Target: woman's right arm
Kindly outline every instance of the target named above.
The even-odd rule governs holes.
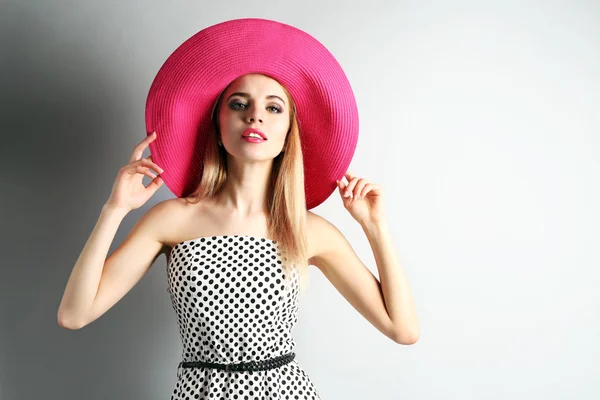
[[[164,245],[159,238],[158,228],[162,219],[160,215],[167,204],[163,202],[155,205],[142,216],[119,247],[107,258],[108,251],[118,228],[127,212],[104,205],[97,223],[83,249],[70,275],[58,312],[58,322],[61,327],[68,329],[80,329],[95,320],[111,308],[133,288],[147,272],[160,254]]]
[[[162,169],[152,161],[152,157],[142,158],[143,151],[156,136],[151,134],[135,147],[129,163],[120,169],[109,200],[103,207],[99,218],[72,270],[58,310],[58,322],[60,326],[69,329],[79,329],[99,317],[124,296],[144,275],[161,252],[163,245],[158,232],[165,203],[160,203],[151,208],[135,225],[121,245],[107,258],[108,252],[120,224],[129,211],[140,207],[151,197],[162,184],[162,179],[151,172],[151,168],[162,174]],[[154,179],[146,188],[142,182],[143,175]]]
[[[99,218],[92,232],[79,256],[71,273],[58,311],[58,322],[61,327],[72,329],[77,329],[81,327],[88,311],[96,295],[108,252],[119,226],[127,213],[125,210],[104,205]]]

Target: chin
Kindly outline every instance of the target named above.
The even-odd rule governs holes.
[[[246,162],[256,162],[273,160],[279,153],[275,153],[271,154],[271,152],[259,151],[239,151],[234,153],[230,153],[231,156],[238,160]]]

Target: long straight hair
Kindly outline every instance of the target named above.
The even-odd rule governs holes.
[[[282,152],[274,158],[267,193],[267,206],[269,211],[268,222],[268,232],[278,246],[287,280],[292,277],[292,268],[297,267],[300,279],[300,294],[304,294],[308,281],[308,271],[306,225],[306,216],[307,212],[304,185],[304,169],[299,126],[296,114],[296,107],[290,92],[280,83],[289,101],[290,107],[290,126],[288,130]],[[223,95],[231,83],[220,94],[213,110],[212,119],[214,130],[207,139],[201,182],[187,200],[191,203],[196,203],[207,197],[213,197],[219,193],[228,179],[227,158],[227,153],[225,148],[218,145],[217,138],[220,133],[218,117]]]

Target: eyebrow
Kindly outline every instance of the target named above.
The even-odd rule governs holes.
[[[248,98],[251,96],[247,93],[241,92],[235,92],[228,97],[228,99],[234,96],[238,96]],[[271,99],[276,98],[282,101],[284,104],[285,106],[286,102],[280,97],[275,95],[270,95],[265,97],[267,98],[265,99]]]

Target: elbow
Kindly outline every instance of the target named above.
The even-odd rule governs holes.
[[[396,343],[404,345],[412,345],[418,342],[419,337],[415,335],[415,336],[404,337],[397,340],[396,339]]]
[[[416,343],[419,339],[419,335],[420,335],[418,330],[413,330],[415,331],[402,331],[397,333],[394,338],[394,341],[399,344],[406,345],[411,345]]]
[[[78,330],[82,328],[82,327],[86,325],[76,321],[71,320],[60,313],[59,313],[57,318],[58,324],[61,328],[69,330]]]

